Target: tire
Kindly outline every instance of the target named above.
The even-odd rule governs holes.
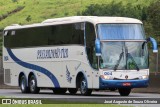
[[[67,88],[54,88],[53,90],[54,94],[65,94],[67,90]]]
[[[87,82],[85,78],[83,77],[82,76],[80,83],[80,89],[81,95],[85,95],[86,96],[91,95],[92,91],[92,90],[87,88]]]
[[[67,90],[71,93],[69,94],[73,94],[72,95],[77,93],[78,89],[76,88],[70,88]]]
[[[20,84],[20,88],[22,93],[29,93],[30,91],[29,92],[29,87],[27,87],[27,80],[25,76],[23,74],[20,78],[20,82],[19,80]]]
[[[121,96],[128,96],[130,94],[131,90],[130,88],[122,88],[118,89],[118,90]]]
[[[40,89],[41,88],[37,87],[37,81],[34,75],[31,75],[30,79],[29,80],[29,88],[31,93],[35,94],[39,93]]]

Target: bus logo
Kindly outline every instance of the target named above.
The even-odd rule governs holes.
[[[128,79],[128,75],[127,76],[126,74],[125,79]]]
[[[68,82],[71,83],[72,77],[71,78],[71,73],[69,71],[67,65],[66,66],[66,77]]]

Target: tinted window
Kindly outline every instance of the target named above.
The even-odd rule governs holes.
[[[11,31],[6,31],[8,32],[7,35],[4,36],[5,40],[5,44],[4,42],[5,47],[11,48],[22,47],[42,46],[49,45],[56,45],[73,44],[79,44],[83,45],[84,43],[84,30],[80,28],[77,28],[76,25],[80,25],[79,26],[83,25],[82,23],[78,23],[76,24],[59,25],[55,26],[39,27],[23,29]]]
[[[98,68],[97,57],[94,55],[96,55],[95,52],[95,39],[96,37],[95,32],[94,25],[90,23],[86,23],[85,27],[86,41],[86,45],[87,55],[90,63],[93,68],[97,69]]]
[[[27,29],[15,30],[15,35],[11,35],[13,34],[10,32],[14,32],[13,31],[9,31],[9,33],[6,37],[5,35],[5,46],[10,48],[19,47],[27,47],[34,46],[45,45],[49,42],[48,41],[47,35],[50,35],[51,34],[50,29],[50,27],[40,27],[38,28],[31,28]]]
[[[84,24],[81,23],[77,23],[77,24],[73,24],[63,25],[53,26],[52,29],[52,35],[49,35],[48,40],[49,38],[49,45],[54,45],[69,44],[82,44],[83,46],[84,42],[84,32],[83,28],[81,31],[81,28],[77,28],[77,25],[80,26]]]

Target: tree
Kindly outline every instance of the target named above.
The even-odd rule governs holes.
[[[136,18],[142,20],[146,20],[147,16],[145,9],[146,11],[146,7],[145,7],[138,5],[133,6],[131,3],[129,3],[125,5],[121,2],[116,2],[114,1],[108,4],[92,4],[89,6],[88,6],[86,10],[82,12],[82,15],[86,15],[99,16],[114,16],[127,17]],[[77,14],[79,15],[79,11]]]
[[[153,2],[148,8],[148,21],[151,23],[154,30],[154,35],[156,36],[160,36],[160,20],[159,22],[160,16],[160,1],[155,1],[157,2]]]

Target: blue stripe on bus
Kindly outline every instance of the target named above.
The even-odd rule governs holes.
[[[26,68],[27,68],[40,72],[44,74],[50,78],[55,87],[55,88],[59,88],[60,86],[58,80],[56,78],[51,72],[44,68],[36,65],[24,62],[19,59],[15,56],[11,50],[12,49],[8,49],[7,47],[7,50],[11,58],[18,64]]]

